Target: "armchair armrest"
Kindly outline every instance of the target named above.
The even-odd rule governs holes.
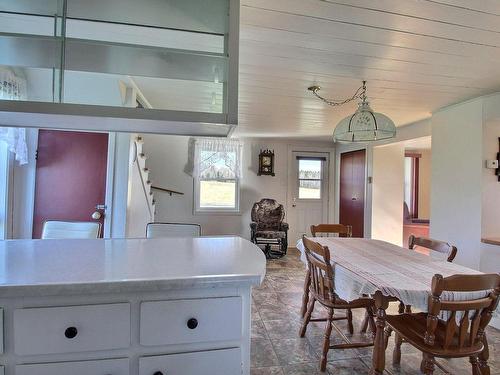
[[[286,231],[284,232],[288,231],[289,227],[289,224],[285,222],[282,222],[280,225],[280,230],[282,231]]]
[[[250,225],[250,227],[252,231],[256,231],[257,227],[257,223],[255,222],[251,222]]]

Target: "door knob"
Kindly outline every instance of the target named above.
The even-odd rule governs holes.
[[[97,220],[101,219],[102,215],[99,211],[94,211],[96,212],[93,212],[92,216],[91,214],[92,219]]]

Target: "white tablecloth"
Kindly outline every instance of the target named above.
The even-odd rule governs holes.
[[[383,241],[357,238],[317,237],[313,240],[329,248],[334,269],[334,282],[336,292],[339,297],[347,301],[353,300],[363,295],[371,295],[380,290],[384,295],[396,297],[406,305],[410,305],[422,311],[427,312],[428,295],[431,290],[432,277],[436,274],[440,274],[445,277],[457,274],[481,274],[481,272],[440,259],[403,248]],[[446,292],[442,294],[442,300],[459,300],[484,297],[485,293],[456,293]],[[306,262],[302,240],[298,240],[297,247],[301,252],[301,260]]]

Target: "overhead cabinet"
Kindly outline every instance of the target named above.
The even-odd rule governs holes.
[[[75,116],[80,128],[92,130],[114,130],[194,135],[227,135],[237,123],[239,12],[239,0],[140,0],[8,0],[0,3],[0,111],[0,125],[25,126],[67,128],[68,116]],[[16,88],[16,96],[9,91],[11,86]]]

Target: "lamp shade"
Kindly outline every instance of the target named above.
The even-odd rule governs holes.
[[[396,128],[394,122],[388,117],[383,114],[379,113],[373,111],[364,99],[359,105],[359,106],[355,113],[341,120],[334,130],[333,137],[335,142],[367,142],[386,139],[395,137],[396,133]]]

